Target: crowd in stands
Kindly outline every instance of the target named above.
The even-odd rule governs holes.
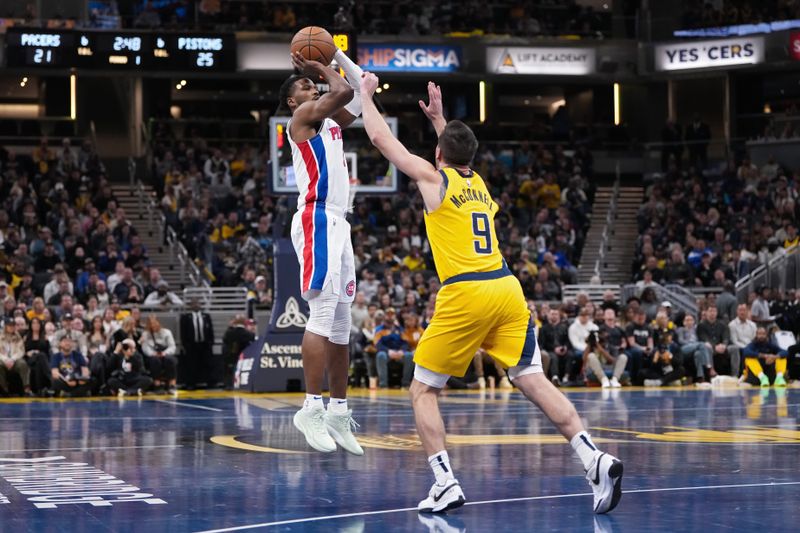
[[[154,1],[144,3],[133,22],[134,27],[145,28],[158,27],[177,28],[195,25],[195,20],[203,28],[290,32],[309,25],[319,25],[321,20],[332,30],[356,32],[362,34],[435,35],[456,32],[487,34],[511,34],[521,36],[576,34],[586,36],[600,36],[610,31],[610,11],[581,5],[576,1],[558,2],[516,2],[500,0],[489,2],[470,1],[466,2],[448,1],[425,3],[376,1],[368,2],[362,0],[317,2],[293,2],[243,1],[231,0],[220,2],[201,2],[197,13],[193,12],[194,6],[181,1]]]
[[[103,165],[89,140],[76,148],[68,138],[54,147],[46,138],[28,155],[0,148],[0,318],[4,330],[0,336],[0,395],[16,390],[27,395],[55,393],[83,394],[90,391],[136,392],[153,387],[174,391],[176,383],[176,347],[172,332],[162,327],[154,316],[144,319],[141,309],[162,309],[183,305],[156,269],[149,266],[148,254],[136,230],[114,196]]]
[[[785,20],[794,20],[800,18],[800,3],[795,0],[761,0],[757,2],[749,0],[727,0],[723,2],[709,2],[705,0],[692,0],[687,2],[682,20],[681,28],[698,28],[715,27]]]
[[[717,288],[725,288],[762,265],[800,243],[797,221],[800,216],[800,206],[797,201],[799,174],[783,167],[771,159],[759,168],[745,156],[739,161],[730,160],[721,172],[699,172],[705,167],[695,164],[681,166],[680,153],[668,156],[666,172],[646,189],[644,202],[637,215],[639,234],[632,270],[640,294],[655,283]]]

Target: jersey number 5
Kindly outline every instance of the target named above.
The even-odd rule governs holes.
[[[474,245],[476,253],[487,255],[492,253],[492,246],[491,229],[488,215],[485,213],[472,213],[472,223],[473,235],[475,236]]]

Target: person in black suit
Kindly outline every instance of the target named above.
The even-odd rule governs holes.
[[[183,355],[187,372],[187,388],[194,388],[199,383],[205,382],[208,387],[220,385],[221,381],[219,366],[214,358],[212,350],[214,342],[214,334],[213,325],[210,315],[202,310],[199,299],[191,299],[190,304],[191,312],[185,313],[180,316],[180,325],[181,343],[183,347]]]

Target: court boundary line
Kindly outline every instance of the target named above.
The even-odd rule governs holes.
[[[198,409],[214,411],[215,412],[223,412],[223,409],[215,408],[204,406],[196,405],[183,402],[166,400],[164,399],[154,399],[151,401],[172,405],[181,406],[194,408]]]
[[[93,447],[51,448],[28,449],[8,450],[4,450],[0,453],[23,453],[32,452],[55,451],[78,451],[83,452],[98,451],[113,450],[136,449],[150,449],[173,448],[180,448],[184,446],[181,444],[171,444],[169,445],[152,445],[130,446],[115,446]]]
[[[208,530],[203,530],[195,533],[224,533],[244,530],[302,523],[318,522],[346,518],[365,516],[371,516],[412,511],[417,511],[416,507],[402,508],[339,514],[286,520]],[[719,485],[708,485],[681,487],[673,487],[623,490],[623,494],[630,494],[645,493],[724,489],[800,485],[800,481],[791,481],[789,482],[777,482]],[[501,503],[507,503],[542,500],[570,498],[592,496],[594,493],[571,493],[561,494],[500,499],[469,502],[464,505],[473,506]]]

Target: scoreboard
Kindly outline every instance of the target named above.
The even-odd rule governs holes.
[[[208,34],[161,32],[134,32],[60,31],[19,28],[8,28],[6,35],[7,67],[24,67],[81,68],[119,70],[208,71],[234,71],[236,67],[236,42],[233,34]]]

